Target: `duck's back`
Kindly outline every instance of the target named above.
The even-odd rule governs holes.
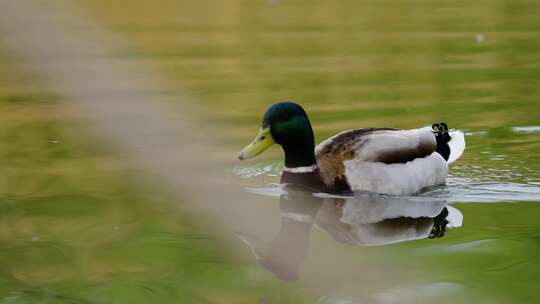
[[[411,195],[426,187],[444,183],[448,172],[448,167],[444,158],[436,152],[437,144],[435,135],[430,127],[410,130],[384,129],[369,128],[345,131],[324,141],[317,146],[315,151],[320,175],[327,186],[337,192],[352,191],[369,191],[383,194],[400,195]]]

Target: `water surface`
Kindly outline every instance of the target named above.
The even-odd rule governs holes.
[[[241,183],[254,205],[268,211],[255,217],[251,212],[236,212],[237,217],[253,224],[217,229],[212,216],[191,208],[154,183],[139,177],[143,174],[96,142],[86,138],[79,121],[64,110],[60,97],[5,47],[0,54],[2,84],[0,88],[2,173],[1,177],[0,303],[147,303],[154,300],[169,303],[398,303],[537,303],[539,298],[540,268],[540,150],[540,5],[534,1],[323,1],[153,1],[79,1],[81,11],[131,46],[116,51],[115,58],[121,62],[153,66],[171,84],[169,91],[141,91],[150,98],[182,96],[187,90],[204,117],[203,125],[217,129],[221,150],[207,152],[223,159],[223,169],[234,183]],[[278,100],[294,100],[307,108],[318,142],[342,130],[363,127],[413,128],[441,121],[466,132],[467,150],[451,168],[447,185],[423,193],[418,199],[455,208],[463,217],[462,225],[431,239],[433,219],[441,212],[406,214],[423,234],[365,246],[340,229],[306,229],[284,244],[306,242],[296,276],[280,276],[258,265],[249,248],[233,232],[251,236],[264,244],[276,239],[282,224],[278,186],[282,155],[277,147],[250,162],[236,163],[237,151],[253,137],[266,106]],[[57,0],[47,5],[60,7],[68,2]],[[223,203],[216,192],[216,204]]]

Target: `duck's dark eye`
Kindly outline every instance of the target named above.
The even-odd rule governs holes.
[[[262,136],[260,139],[261,141],[265,139],[266,137],[267,136]]]

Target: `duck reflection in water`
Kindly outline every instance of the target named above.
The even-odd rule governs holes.
[[[427,238],[439,238],[444,236],[447,228],[461,227],[463,217],[460,211],[453,207],[447,205],[445,201],[426,197],[399,197],[383,196],[375,194],[363,194],[347,197],[328,196],[321,194],[316,194],[296,188],[288,188],[280,197],[281,228],[272,241],[267,243],[255,236],[247,233],[237,233],[237,237],[247,245],[260,265],[270,271],[281,280],[293,281],[298,279],[300,267],[308,252],[310,231],[314,225],[326,232],[336,241],[356,246],[379,246]]]

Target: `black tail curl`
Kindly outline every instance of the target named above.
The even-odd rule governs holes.
[[[440,154],[445,160],[448,160],[450,155],[450,148],[448,144],[448,143],[451,139],[451,138],[448,131],[449,131],[447,124],[443,122],[439,123],[436,123],[432,125],[433,132],[435,133],[437,146],[436,147],[436,152]]]

